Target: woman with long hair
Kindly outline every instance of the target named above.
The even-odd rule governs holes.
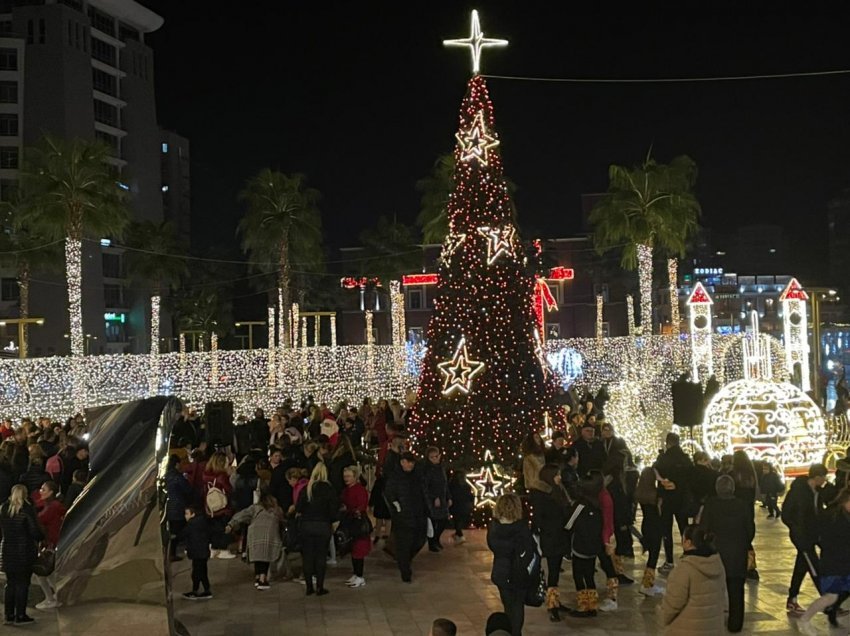
[[[54,550],[58,544],[61,529],[66,512],[66,507],[57,498],[59,491],[58,485],[52,481],[46,481],[39,490],[41,509],[37,514],[37,518],[45,535],[44,546]],[[55,572],[48,576],[37,576],[37,581],[45,596],[45,600],[37,604],[36,609],[43,610],[56,608],[60,605],[56,598],[56,587]]]
[[[545,449],[543,441],[539,433],[535,431],[526,436],[523,440],[521,446],[523,479],[526,490],[530,491],[536,489],[546,491],[548,487],[540,481],[540,471],[545,464]]]
[[[755,469],[751,460],[743,450],[738,450],[733,453],[731,470],[730,474],[735,482],[735,496],[745,502],[753,516],[755,516],[755,502],[757,497],[758,481]],[[757,569],[756,554],[751,544],[748,549],[747,580],[758,581],[760,577]]]
[[[5,598],[5,624],[24,625],[35,621],[26,614],[29,588],[37,553],[38,544],[44,537],[37,520],[35,509],[28,499],[26,486],[18,484],[12,487],[9,499],[0,506],[0,531],[2,538],[0,545],[0,556],[2,556],[2,570],[6,575]]]
[[[569,533],[564,529],[569,518],[571,502],[561,482],[560,467],[556,464],[547,464],[540,470],[540,480],[549,487],[548,493],[535,489],[531,491],[532,504],[535,512],[534,523],[540,537],[541,551],[547,562],[547,585],[546,604],[551,622],[561,621],[559,611],[566,608],[561,605],[558,586],[562,560],[569,552]]]
[[[329,481],[339,495],[345,487],[343,476],[343,472],[346,467],[357,464],[357,455],[349,437],[345,434],[341,434],[338,439],[338,443],[332,453],[328,465]]]
[[[341,499],[350,528],[357,528],[361,526],[363,521],[368,519],[368,504],[369,494],[360,481],[360,468],[356,465],[350,465],[343,470],[343,477],[345,484]],[[346,582],[349,587],[356,588],[364,586],[366,582],[364,576],[364,561],[371,549],[370,535],[366,533],[355,536],[352,542],[351,555],[353,574]]]
[[[248,525],[247,536],[247,552],[249,562],[254,563],[255,577],[255,588],[260,591],[270,589],[269,574],[270,564],[278,559],[283,548],[281,536],[281,530],[284,519],[284,515],[278,504],[277,499],[269,494],[263,494],[259,502],[235,514],[224,530],[228,533],[241,525]]]
[[[207,513],[210,518],[210,523],[212,558],[227,559],[236,558],[234,554],[229,550],[231,539],[224,529],[233,513],[232,500],[233,491],[230,466],[227,456],[224,452],[216,451],[210,458],[206,464],[203,476],[203,492],[204,502],[207,506]],[[221,491],[226,497],[228,501],[227,505],[217,510],[210,510],[209,503],[212,498],[209,493],[213,490]]]
[[[339,508],[339,500],[328,479],[327,469],[323,463],[319,463],[313,470],[307,486],[301,491],[296,506],[296,513],[299,517],[299,534],[301,542],[304,574],[307,588],[306,595],[323,595],[328,593],[324,586],[328,548],[331,538],[333,525],[336,520]],[[315,576],[315,589],[313,578]]]

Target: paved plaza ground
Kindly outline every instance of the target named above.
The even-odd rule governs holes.
[[[435,617],[448,617],[456,623],[462,636],[481,635],[488,614],[502,609],[496,588],[489,581],[491,555],[486,547],[484,531],[469,531],[467,544],[446,547],[442,553],[434,554],[424,550],[414,562],[414,581],[403,585],[393,561],[383,551],[375,551],[366,561],[367,586],[353,590],[345,587],[344,582],[351,574],[348,559],[329,569],[327,597],[304,596],[305,587],[297,582],[274,582],[270,591],[258,592],[252,587],[253,571],[239,559],[209,562],[215,599],[203,603],[177,599],[177,614],[195,636],[308,636],[426,635]],[[747,585],[745,634],[798,634],[794,620],[787,618],[784,609],[787,587],[795,555],[781,521],[767,521],[759,508],[756,541],[761,582]],[[655,615],[661,599],[644,599],[634,586],[621,587],[619,610],[593,619],[566,618],[560,623],[550,623],[544,608],[526,608],[526,635],[582,634],[587,636],[661,634]],[[123,625],[106,625],[95,616],[80,615],[75,634],[134,636],[155,636],[149,626],[150,609],[129,605]],[[8,628],[39,634],[59,634],[54,613],[31,610],[38,623],[28,628]],[[570,605],[575,597],[568,564],[560,582],[564,603]],[[178,563],[177,592],[188,590],[189,563]],[[806,581],[799,601],[804,605],[815,597],[811,581]],[[643,563],[641,559],[626,562],[634,578],[639,579]],[[813,623],[825,634],[829,633],[825,617],[817,616]],[[844,617],[841,628],[830,633],[846,635],[849,617]],[[63,607],[63,623],[79,610]],[[32,602],[41,601],[41,592],[33,585]],[[597,579],[601,595],[605,584],[601,572]]]

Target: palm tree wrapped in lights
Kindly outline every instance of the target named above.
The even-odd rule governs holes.
[[[608,191],[592,210],[589,219],[594,229],[594,240],[597,250],[602,253],[622,246],[621,265],[627,270],[639,270],[640,302],[640,322],[644,335],[652,335],[652,296],[653,256],[656,249],[683,257],[690,237],[697,231],[700,206],[692,191],[697,177],[696,162],[684,155],[676,157],[667,165],[659,164],[648,154],[643,163],[632,168],[610,165]],[[670,281],[670,286],[675,286],[677,281]]]

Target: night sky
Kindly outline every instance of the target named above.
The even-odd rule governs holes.
[[[442,39],[468,36],[470,8],[479,8],[484,34],[511,40],[508,49],[484,51],[482,73],[542,77],[628,78],[693,77],[850,69],[850,19],[842,14],[792,12],[770,5],[748,8],[729,2],[632,3],[625,11],[610,3],[580,3],[595,7],[565,7],[579,3],[485,2],[273,2],[237,3],[222,11],[196,2],[142,1],[165,17],[165,27],[147,38],[155,53],[159,123],[191,139],[193,163],[193,219],[199,248],[216,245],[236,252],[235,226],[240,210],[236,195],[246,178],[265,166],[306,173],[311,185],[321,190],[327,244],[333,247],[356,244],[358,233],[384,214],[412,224],[419,209],[415,181],[428,173],[438,154],[452,150],[458,110],[470,70],[469,52],[442,47]],[[688,153],[699,165],[698,196],[703,208],[703,225],[724,230],[748,223],[770,222],[782,225],[800,241],[801,267],[819,264],[826,244],[826,202],[850,184],[850,74],[829,77],[687,84],[584,84],[489,80],[506,173],[518,186],[516,198],[524,235],[567,236],[581,231],[580,194],[605,190],[609,163],[636,164],[651,146],[660,162]]]

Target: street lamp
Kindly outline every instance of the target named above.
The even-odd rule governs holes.
[[[253,326],[266,326],[268,322],[264,321],[241,321],[235,323],[235,327],[240,327],[244,326],[248,327],[248,346],[249,350],[253,350]]]
[[[22,359],[26,358],[28,349],[25,337],[25,325],[35,324],[40,326],[44,324],[44,318],[19,318],[13,319],[9,318],[0,319],[0,326],[16,324],[18,328],[18,350],[19,358]]]

